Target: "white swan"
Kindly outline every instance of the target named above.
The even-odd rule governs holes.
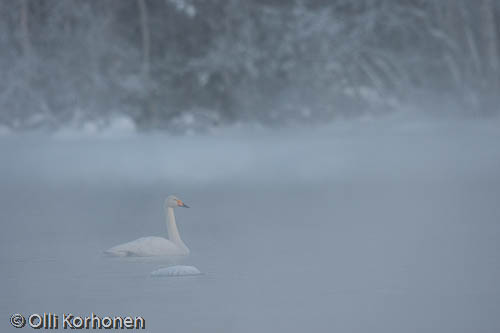
[[[148,256],[187,256],[190,252],[188,248],[181,239],[176,223],[174,212],[174,207],[179,207],[190,208],[175,196],[171,195],[165,201],[166,221],[169,240],[161,237],[143,237],[133,241],[115,246],[104,252],[107,254],[113,256],[137,256],[141,257]]]

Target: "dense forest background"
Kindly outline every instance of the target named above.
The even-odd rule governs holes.
[[[492,0],[317,0],[313,1],[245,0],[77,0],[0,1],[0,126],[14,130],[59,128],[64,126],[92,122],[105,126],[113,117],[126,116],[141,130],[156,129],[183,131],[188,128],[201,129],[239,122],[256,122],[270,126],[328,121],[335,118],[377,114],[411,108],[424,112],[482,117],[498,113],[500,98],[500,1]]]

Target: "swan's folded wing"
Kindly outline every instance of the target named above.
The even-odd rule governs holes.
[[[146,256],[179,255],[183,255],[182,251],[172,242],[162,237],[143,237],[136,240],[115,246],[104,252],[108,255],[122,257],[131,256],[142,257]]]

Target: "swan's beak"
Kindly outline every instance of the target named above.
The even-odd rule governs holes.
[[[177,201],[179,207],[190,208],[189,206],[184,203],[180,200]]]

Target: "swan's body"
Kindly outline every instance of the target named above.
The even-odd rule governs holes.
[[[170,196],[165,200],[166,220],[168,234],[169,240],[161,237],[143,237],[136,240],[115,246],[105,251],[106,254],[114,256],[137,256],[141,257],[150,256],[185,256],[189,255],[189,250],[182,240],[177,227],[174,212],[174,207],[181,207],[190,208],[174,196]]]
[[[189,249],[183,250],[169,240],[162,237],[150,236],[152,237],[143,237],[136,240],[115,246],[107,250],[106,254],[117,256],[136,256],[140,257],[151,256],[181,256],[189,254]]]

